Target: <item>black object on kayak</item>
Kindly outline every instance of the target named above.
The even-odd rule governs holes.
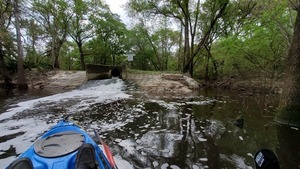
[[[260,150],[256,153],[254,158],[255,162],[256,169],[280,169],[280,166],[277,158],[274,152],[268,149],[263,149],[261,150]]]
[[[30,159],[26,157],[22,157],[24,158],[21,158],[15,161],[9,165],[8,169],[33,169],[33,165]]]

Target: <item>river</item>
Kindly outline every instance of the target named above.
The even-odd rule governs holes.
[[[241,92],[236,92],[217,90],[200,90],[190,96],[177,97],[148,97],[133,85],[118,79],[110,79],[99,81],[90,81],[75,90],[63,93],[55,94],[44,91],[31,91],[24,93],[13,92],[1,94],[0,105],[0,168],[4,168],[26,149],[40,136],[59,120],[66,116],[82,126],[93,137],[93,129],[97,130],[111,148],[118,164],[124,168],[190,168],[194,169],[203,168],[235,168],[248,169],[255,168],[253,158],[257,150],[267,148],[273,150],[277,155],[282,168],[300,168],[300,132],[298,128],[277,125],[273,120],[278,104],[278,96],[268,95],[260,95],[250,96]],[[244,125],[236,125],[235,119],[243,115]]]

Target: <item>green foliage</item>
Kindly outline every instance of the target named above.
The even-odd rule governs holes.
[[[221,74],[221,76],[231,76],[246,77],[246,76],[251,74],[255,74],[252,70],[252,68],[248,61],[247,61],[243,55],[242,49],[243,45],[243,41],[242,40],[237,38],[238,37],[230,37],[222,39],[221,39],[214,44],[213,47],[212,54],[215,58],[219,64],[219,74]]]
[[[126,45],[127,39],[126,35],[128,31],[124,23],[122,23],[117,15],[113,14],[109,11],[101,13],[100,18],[94,20],[95,34],[96,36],[87,43],[87,47],[89,51],[89,63],[108,64],[113,65],[120,62],[117,56],[122,56],[126,51]]]
[[[250,79],[253,78],[264,77],[273,80],[278,80],[282,75],[284,67],[284,59],[287,53],[287,49],[289,48],[289,39],[287,38],[291,33],[290,17],[288,9],[284,4],[279,5],[269,10],[260,11],[260,15],[252,18],[244,18],[243,26],[239,23],[237,24],[241,26],[238,31],[228,34],[213,44],[212,51],[213,55],[219,64],[220,73],[224,76],[233,76]]]
[[[25,8],[27,4],[21,4],[27,13],[21,13],[21,24],[25,39],[24,47],[26,55],[24,59],[25,63],[28,67],[47,67],[53,64],[52,54],[57,55],[62,69],[81,69],[83,60],[86,63],[105,64],[109,65],[126,63],[135,69],[168,71],[179,70],[183,63],[184,49],[184,29],[185,19],[189,18],[189,42],[194,44],[189,44],[191,54],[195,52],[203,36],[210,28],[212,19],[216,17],[222,4],[229,2],[224,15],[218,20],[201,49],[194,59],[194,70],[204,78],[207,70],[210,77],[239,77],[245,79],[259,78],[263,77],[276,80],[281,78],[284,67],[284,60],[289,47],[293,28],[294,14],[288,7],[288,3],[284,1],[268,0],[257,1],[253,0],[219,0],[189,1],[185,0],[180,2],[163,0],[152,1],[142,0],[130,0],[126,7],[135,20],[130,30],[122,22],[119,16],[111,12],[109,8],[103,1],[65,0],[35,0],[29,3],[32,8]],[[10,20],[12,7],[6,4],[2,2],[0,10],[2,14],[0,26],[1,47],[5,55],[5,63],[10,64],[16,61],[15,52],[13,27]],[[127,54],[133,54],[135,60],[131,63],[127,63]],[[188,10],[184,7],[188,2]],[[190,16],[184,16],[186,11]],[[35,15],[28,15],[31,11]],[[181,30],[177,26],[183,26]]]
[[[132,29],[131,34],[129,34],[130,44],[132,46],[131,50],[134,54],[134,60],[132,65],[134,69],[149,70],[158,70],[162,71],[167,70],[176,70],[176,66],[170,66],[170,63],[177,65],[177,59],[175,56],[176,49],[178,45],[180,35],[178,31],[175,31],[167,27],[168,22],[162,20],[162,24],[155,29],[151,29],[146,27],[146,25],[142,22],[138,24]]]
[[[6,63],[12,59],[16,58],[15,57],[16,50],[14,42],[14,34],[11,30],[12,24],[13,24],[11,19],[13,15],[13,4],[9,1],[0,0],[0,66],[1,64],[0,69],[2,69],[2,66],[8,65],[4,63],[1,62],[6,61]]]
[[[61,58],[60,56],[61,69],[66,70],[81,70],[80,58],[79,51],[75,42],[68,42],[63,45],[61,50],[60,53]]]

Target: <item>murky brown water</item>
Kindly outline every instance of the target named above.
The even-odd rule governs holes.
[[[107,103],[103,102],[90,104],[89,109],[82,110],[74,113],[66,112],[64,106],[60,105],[51,107],[51,111],[54,115],[47,119],[50,122],[67,114],[85,128],[89,132],[96,128],[101,134],[112,149],[114,154],[118,154],[124,159],[128,161],[136,168],[240,168],[254,168],[253,157],[257,150],[264,148],[272,149],[278,156],[282,168],[300,168],[300,131],[296,128],[276,125],[273,120],[274,115],[278,102],[278,96],[266,95],[247,96],[240,93],[225,91],[212,91],[204,90],[199,92],[196,97],[182,98],[158,99],[148,99],[141,95],[134,92],[128,92],[134,95],[129,99],[123,99]],[[5,151],[0,148],[0,159],[9,156],[15,155],[13,147]],[[242,114],[244,121],[243,127],[235,125],[235,119]],[[0,143],[19,135],[7,136],[0,137]],[[7,104],[8,97],[0,103]],[[17,101],[16,96],[11,96],[11,100]],[[39,111],[35,114],[41,114],[45,111]],[[129,88],[126,91],[136,91]]]

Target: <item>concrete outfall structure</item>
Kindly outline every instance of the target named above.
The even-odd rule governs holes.
[[[125,65],[121,66],[102,65],[99,64],[87,64],[86,67],[86,79],[89,80],[94,80],[109,79],[113,77],[118,77],[124,80],[126,80],[126,67]]]

